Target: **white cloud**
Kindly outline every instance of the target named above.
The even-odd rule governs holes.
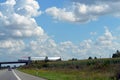
[[[87,39],[89,40],[84,40],[78,44],[74,44],[73,42],[69,41],[68,41],[57,43],[45,33],[43,29],[36,23],[35,17],[39,15],[40,15],[41,11],[39,11],[40,8],[38,4],[35,0],[6,0],[8,1],[4,3],[0,3],[0,49],[0,55],[3,56],[11,56],[16,58],[20,58],[20,56],[60,56],[65,59],[74,58],[72,57],[81,58],[87,58],[90,56],[98,56],[103,55],[101,56],[107,57],[110,53],[111,55],[111,51],[115,51],[119,46],[120,45],[119,43],[114,41],[116,39],[107,27],[105,30],[105,33],[101,36],[100,36],[95,40]],[[103,13],[104,9],[108,9],[104,6],[107,4],[103,4],[103,6],[99,5],[87,5],[78,3],[74,3],[73,7],[72,8],[73,12],[65,8],[63,9],[57,8],[55,7],[47,9],[46,12],[52,15],[56,19],[68,21],[73,22],[77,22],[75,21],[82,22],[80,21],[85,22],[94,18],[94,19]],[[93,14],[97,15],[95,16],[91,15]],[[89,13],[90,15],[87,14]]]
[[[39,7],[40,8],[38,4],[35,0],[15,0],[17,1],[13,0],[8,0],[4,3],[0,3],[0,25],[1,23],[0,28],[1,28],[0,32],[5,35],[3,36],[0,35],[1,37],[10,38],[15,37],[20,38],[33,37],[37,36],[37,37],[45,34],[43,29],[39,26],[37,24],[34,18],[32,17],[35,16],[39,15],[41,11],[39,11]],[[29,8],[24,8],[27,6]]]
[[[92,44],[92,40],[88,39],[90,40],[84,40],[84,41],[80,43],[80,47],[83,49],[87,49],[91,48]]]
[[[96,20],[101,16],[108,15],[119,16],[120,14],[120,8],[119,10],[120,5],[120,1],[112,2],[114,1],[109,1],[101,0],[103,1],[99,0],[101,1],[97,0],[96,1],[94,0],[90,2],[94,2],[92,3],[88,2],[91,4],[86,3],[83,1],[79,1],[73,2],[72,6],[68,8],[63,8],[63,9],[55,7],[53,7],[46,9],[46,13],[52,16],[53,16],[53,18],[57,19],[63,21],[61,20],[71,22],[76,22],[83,23]]]
[[[97,32],[90,32],[90,35],[97,35]]]
[[[3,16],[1,12],[0,13],[0,17],[2,17]]]
[[[105,32],[104,35],[99,37],[98,39],[98,43],[96,44],[101,44],[107,46],[112,46],[112,43],[115,38],[112,34],[108,29],[109,28],[105,28]]]
[[[64,9],[62,9],[54,7],[50,8],[49,7],[46,11],[46,13],[47,13],[53,16],[55,18],[53,19],[63,20],[67,21],[74,22],[75,20],[74,16],[72,12],[66,11],[65,7]]]
[[[0,49],[4,49],[10,52],[7,53],[10,53],[12,51],[20,51],[25,48],[25,45],[23,41],[21,40],[2,40],[4,41],[0,41]]]
[[[25,55],[29,56],[29,55],[33,54],[34,56],[34,53],[30,53],[33,51],[29,50],[31,46],[28,45],[31,43],[28,43],[32,41],[30,40],[36,40],[40,38],[42,40],[44,40],[48,38],[48,37],[44,31],[41,27],[42,26],[38,26],[34,17],[35,17],[41,14],[40,7],[37,1],[35,0],[6,0],[5,2],[1,3],[0,4],[0,50],[1,56],[7,55],[6,56],[12,55],[12,57],[19,57]]]
[[[32,16],[36,16],[42,13],[40,12],[42,11],[39,11],[40,6],[39,5],[35,0],[17,0],[16,3],[18,5],[15,5],[15,9],[16,13],[20,14],[21,15],[28,16],[26,17]]]
[[[5,4],[13,6],[17,3],[16,2],[15,0],[7,0],[5,3]]]

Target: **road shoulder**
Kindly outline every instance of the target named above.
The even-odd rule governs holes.
[[[19,76],[21,80],[47,80],[42,78],[41,78],[28,74],[21,72],[17,70],[14,70],[15,73]]]

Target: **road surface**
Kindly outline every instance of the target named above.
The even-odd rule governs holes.
[[[44,80],[46,79],[39,78],[25,73],[15,70],[9,71],[7,69],[5,70],[0,70],[0,80]]]

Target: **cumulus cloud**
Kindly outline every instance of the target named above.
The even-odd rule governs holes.
[[[16,4],[18,5],[15,5],[15,7],[16,13],[30,17],[28,16],[32,17],[30,16],[36,16],[42,13],[40,12],[42,11],[39,11],[40,6],[39,5],[37,2],[38,1],[32,0],[17,0]]]
[[[34,0],[28,1],[30,0],[24,0],[26,1],[20,0],[8,0],[4,3],[0,3],[0,22],[1,26],[0,24],[1,29],[0,32],[2,35],[0,35],[1,38],[7,38],[18,37],[18,38],[38,36],[44,35],[44,30],[39,26],[37,24],[34,18],[32,17],[39,15],[41,11],[39,11],[39,7],[38,3]]]
[[[41,14],[40,7],[37,1],[35,0],[6,0],[5,2],[1,3],[0,4],[0,51],[1,55],[4,55],[6,52],[6,55],[10,55],[8,54],[14,55],[14,58],[16,55],[23,56],[21,55],[27,54],[25,55],[29,55],[29,53],[27,53],[28,47],[28,45],[31,39],[36,39],[41,38],[42,41],[45,37],[47,40],[48,36],[45,33],[43,29],[42,30],[41,26],[37,25],[36,21],[34,17],[36,17]],[[22,54],[19,55],[20,54],[18,53],[22,53]]]
[[[14,50],[17,51],[23,49],[24,49],[25,45],[23,41],[21,40],[3,40],[5,41],[0,41],[0,49],[8,49],[12,51]]]
[[[97,37],[95,41],[95,39],[93,40],[90,39],[82,41],[80,44],[80,48],[82,52],[83,50],[84,55],[85,53],[87,57],[89,55],[90,57],[90,55],[94,57],[94,56],[101,57],[99,56],[106,57],[110,57],[110,55],[112,55],[115,50],[119,49],[119,45],[120,43],[116,41],[117,38],[113,35],[111,31],[106,27],[105,30],[104,34],[100,36]]]
[[[64,9],[62,9],[54,7],[51,8],[49,8],[46,10],[46,14],[47,13],[53,16],[55,20],[56,19],[60,20],[71,21],[69,22],[75,21],[75,20],[74,16],[72,12],[66,11],[65,7]]]
[[[112,34],[108,29],[109,28],[105,28],[105,32],[104,35],[99,37],[98,40],[98,44],[100,44],[108,46],[112,45],[112,43],[115,38]]]
[[[106,26],[104,34],[100,36],[99,36],[95,39],[94,40],[90,39],[84,40],[82,41],[78,44],[76,44],[70,41],[60,42],[62,43],[57,43],[52,39],[47,39],[43,41],[42,42],[38,40],[37,42],[35,41],[31,41],[30,47],[31,46],[32,46],[30,50],[32,50],[32,51],[37,53],[38,55],[39,53],[39,56],[43,55],[56,56],[60,56],[65,59],[74,58],[72,57],[81,59],[88,58],[90,56],[95,57],[95,56],[99,58],[100,56],[103,57],[110,57],[110,54],[111,56],[113,52],[119,48],[119,42],[116,42],[116,38],[108,28]]]
[[[105,32],[104,34],[100,36],[95,40],[90,39],[81,41],[79,44],[76,44],[70,41],[68,41],[57,43],[49,36],[45,33],[41,26],[39,26],[36,22],[35,17],[36,17],[41,14],[40,7],[37,2],[38,1],[32,0],[7,0],[6,2],[2,3],[0,3],[0,47],[0,56],[7,57],[9,60],[11,55],[12,59],[16,58],[17,59],[21,57],[22,56],[60,56],[65,59],[74,58],[72,57],[81,58],[87,58],[92,55],[94,56],[98,56],[102,55],[106,57],[107,56],[113,51],[117,49],[120,44],[116,42],[113,41],[117,39],[113,35],[108,28],[105,28]],[[103,4],[102,8],[99,2],[99,5],[89,5],[77,3],[74,3],[72,7],[73,12],[65,8],[64,9],[53,7],[46,10],[46,12],[54,16],[55,19],[63,20],[73,22],[77,22],[75,21],[81,22],[85,22],[92,19],[93,20],[98,17],[98,15],[102,15],[99,13],[103,13],[104,9],[108,10],[107,9],[107,6],[104,6],[107,4]],[[94,14],[97,16],[93,16],[92,14]],[[91,16],[91,18],[89,14],[88,13],[92,15]],[[95,33],[90,33],[93,34],[97,34]],[[0,58],[0,59],[4,59],[2,58]],[[86,14],[86,18],[85,16]]]
[[[76,0],[72,2],[72,6],[68,8],[61,8],[53,7],[46,9],[46,13],[52,16],[53,16],[53,18],[58,20],[72,22],[76,22],[83,23],[96,20],[100,17],[105,15],[120,16],[120,10],[119,8],[120,2],[119,0],[115,1],[111,0],[112,1],[104,0],[91,0],[93,1],[86,0],[88,1],[84,0],[86,1],[80,0]]]

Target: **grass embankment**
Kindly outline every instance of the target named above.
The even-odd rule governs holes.
[[[46,62],[31,62],[33,63],[28,66],[25,66],[19,69],[22,71],[26,73],[27,73],[37,76],[45,78],[49,80],[118,80],[117,77],[119,77],[118,70],[119,72],[120,68],[119,70],[120,59],[98,59],[96,60],[88,60],[72,61],[68,61],[54,62],[50,62],[44,63]]]
[[[45,78],[49,80],[113,80],[109,77],[112,76],[112,73],[110,73],[104,72],[106,73],[102,72],[91,72],[85,71],[71,70],[72,71],[66,70],[41,70],[43,69],[39,70],[37,70],[31,69],[33,70],[27,69],[24,69],[20,70],[26,73],[32,74],[32,75],[41,77]]]

